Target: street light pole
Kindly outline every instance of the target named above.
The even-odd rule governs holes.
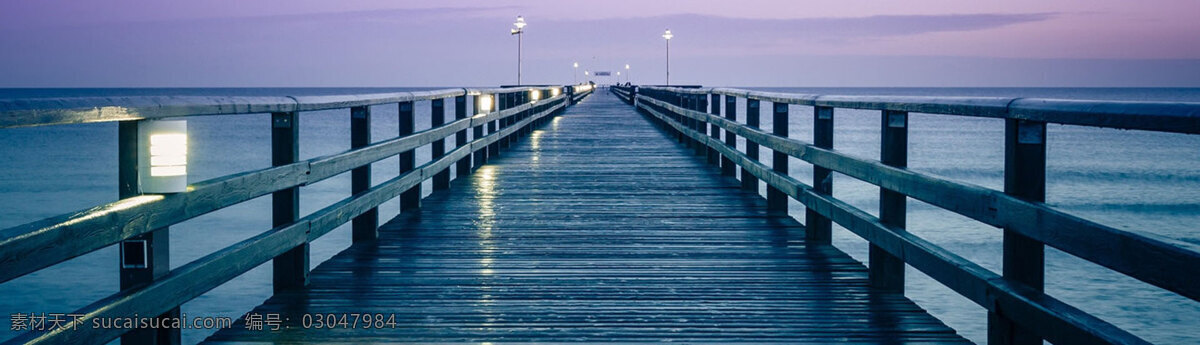
[[[666,39],[666,85],[669,86],[670,84],[670,60],[669,47],[669,43],[673,35],[669,29],[666,29],[665,33],[661,36]]]
[[[522,72],[522,36],[524,35],[518,34],[518,67],[517,84],[518,86],[522,84],[521,76]]]
[[[626,72],[625,71],[626,78],[626,82],[630,82],[630,66],[629,64],[625,64],[625,68]]]
[[[518,39],[518,58],[517,81],[517,86],[522,84],[521,76],[522,72],[522,43],[523,29],[526,25],[526,23],[522,16],[519,15],[515,23],[513,24],[517,29],[511,29],[511,35],[517,35]]]
[[[578,69],[579,65],[578,62],[574,62],[573,66],[574,68],[573,74],[574,80],[574,84],[578,84],[578,77],[577,79]]]

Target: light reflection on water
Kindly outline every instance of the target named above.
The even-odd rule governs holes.
[[[477,226],[479,264],[478,275],[475,279],[479,280],[480,295],[475,301],[474,305],[479,306],[476,310],[485,321],[481,326],[486,327],[491,326],[495,316],[496,311],[494,307],[496,301],[486,292],[492,289],[489,281],[496,272],[491,268],[494,261],[493,255],[497,252],[497,246],[493,237],[496,212],[494,202],[496,194],[496,167],[492,165],[484,165],[475,172],[477,177],[472,184],[475,192],[475,200],[479,202]]]

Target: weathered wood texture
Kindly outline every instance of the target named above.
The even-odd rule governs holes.
[[[1167,238],[1144,235],[1107,226],[1060,211],[1041,203],[1029,202],[1002,192],[967,183],[889,166],[881,162],[848,155],[795,139],[778,137],[757,129],[757,122],[747,115],[744,125],[708,114],[681,108],[667,102],[649,98],[643,93],[638,100],[639,104],[659,107],[668,113],[678,113],[685,117],[702,117],[747,140],[747,148],[760,144],[773,150],[786,152],[790,156],[905,195],[993,226],[1002,227],[1119,272],[1196,300],[1200,300],[1200,286],[1191,277],[1200,275],[1200,249],[1197,245]],[[757,175],[749,173],[742,163],[742,176],[751,176],[750,181]],[[692,89],[673,89],[680,92],[696,92]],[[1111,255],[1114,253],[1136,253],[1136,255]],[[756,159],[752,152],[746,152],[747,157]]]
[[[289,329],[252,331],[239,324],[210,336],[208,342],[410,342],[414,343],[521,342],[706,341],[728,343],[840,343],[863,344],[967,343],[953,331],[900,295],[871,292],[864,266],[831,246],[806,246],[803,227],[785,215],[767,215],[765,201],[735,183],[653,127],[611,95],[598,94],[550,122],[465,179],[456,179],[450,188],[424,199],[424,207],[406,212],[381,227],[379,242],[357,244],[313,269],[309,287],[277,294],[251,313],[280,313]],[[380,329],[305,329],[301,324],[304,313],[395,313],[398,327]]]
[[[505,136],[513,135],[516,130],[556,111],[563,105],[563,98],[548,100],[554,106],[542,105],[547,108],[533,117],[520,121],[513,127],[473,140],[470,145],[456,148],[441,158],[423,165],[383,183],[306,216],[293,223],[278,227],[225,248],[174,269],[168,275],[141,288],[125,290],[75,311],[83,317],[73,321],[85,325],[98,318],[127,317],[131,315],[156,315],[166,312],[198,296],[259,265],[299,246],[304,245],[386,201],[398,197],[401,193],[444,170],[473,151],[481,149]],[[113,328],[70,327],[66,325],[47,332],[27,332],[9,341],[15,343],[56,344],[67,343],[104,343],[124,333],[125,329]]]
[[[878,249],[905,262],[993,313],[1001,312],[1021,327],[1056,344],[1149,344],[1143,340],[1113,325],[1062,302],[1028,285],[1003,278],[993,272],[905,231],[884,215],[878,218],[800,182],[787,175],[775,172],[746,153],[739,152],[699,132],[686,128],[686,124],[675,119],[682,117],[716,118],[708,114],[691,111],[661,100],[639,95],[637,107],[655,121],[719,151],[749,173],[797,200],[811,210],[833,221],[867,240]],[[739,133],[749,134],[747,141],[763,138],[774,138],[760,142],[772,148],[796,144],[808,152],[822,151],[845,160],[858,160],[793,140],[769,135],[745,125],[721,121],[721,127],[743,130]],[[884,162],[872,167],[876,174],[882,174],[891,169],[905,171],[885,164],[896,164],[885,151]],[[856,170],[868,178],[863,179],[887,189],[893,189],[885,183],[876,183],[865,170]],[[655,97],[669,100],[674,96],[654,90],[647,91]],[[801,153],[798,158],[819,165],[823,163]],[[837,167],[825,166],[840,172]]]
[[[457,131],[511,116],[532,106],[526,104],[509,110],[491,112],[486,115],[457,120],[441,127],[422,131],[409,136],[391,139],[353,150],[289,164],[224,176],[192,184],[186,193],[134,196],[114,202],[0,230],[0,268],[0,282],[4,282],[132,237],[260,196],[301,185],[310,184],[452,135]]]

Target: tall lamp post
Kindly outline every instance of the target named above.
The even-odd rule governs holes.
[[[666,30],[662,37],[666,39],[666,85],[669,86],[670,84],[670,61],[669,46],[669,42],[673,35],[669,29]]]
[[[574,79],[574,84],[578,84],[578,77],[577,79],[578,69],[579,65],[577,61],[573,63],[574,71],[573,75]]]
[[[519,15],[517,18],[515,23],[513,24],[516,28],[511,30],[511,35],[517,35],[518,39],[518,60],[517,81],[517,85],[521,85],[522,59],[522,41],[523,29],[526,25],[526,23],[522,16]]]
[[[625,71],[626,78],[626,82],[629,82],[630,80],[630,66],[629,64],[625,64],[625,68],[626,72]]]

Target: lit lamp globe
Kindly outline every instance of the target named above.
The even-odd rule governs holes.
[[[139,143],[138,148],[138,188],[141,193],[146,194],[179,193],[187,190],[187,148],[188,140],[186,120],[146,120],[138,122]]]
[[[488,113],[492,110],[493,104],[493,100],[491,96],[486,94],[482,94],[477,97],[477,110],[479,114],[484,114]]]

